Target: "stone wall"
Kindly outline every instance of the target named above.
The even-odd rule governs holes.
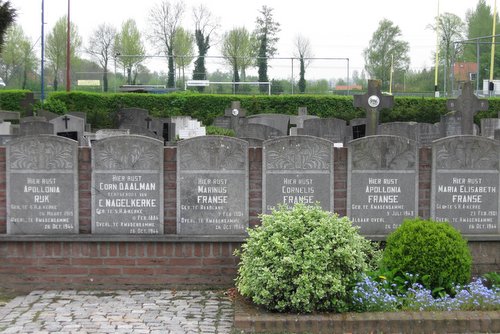
[[[0,287],[27,291],[40,288],[65,289],[155,288],[167,285],[182,286],[231,286],[235,277],[238,259],[233,254],[243,241],[243,237],[235,235],[225,237],[176,235],[176,194],[177,180],[176,147],[166,147],[164,151],[164,235],[101,235],[91,234],[91,149],[79,147],[79,235],[6,235],[6,161],[5,147],[0,147]],[[474,260],[473,273],[478,274],[493,271],[500,271],[500,240],[495,236],[470,236],[469,244]],[[257,226],[262,208],[262,148],[249,148],[249,226]],[[336,148],[334,152],[334,210],[341,215],[346,215],[347,191],[347,148]],[[432,154],[428,147],[419,150],[419,216],[429,218],[431,203],[431,170]]]

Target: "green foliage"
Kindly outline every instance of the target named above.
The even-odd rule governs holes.
[[[22,111],[21,103],[25,98],[28,91],[20,90],[2,90],[0,93],[0,109],[8,111]]]
[[[325,118],[332,117],[348,120],[365,116],[365,111],[360,108],[353,108],[353,96],[323,95],[276,95],[266,96],[201,94],[190,92],[180,92],[168,94],[97,93],[89,92],[75,91],[71,92],[51,92],[47,99],[52,105],[54,100],[61,100],[69,111],[79,111],[86,112],[93,128],[98,129],[111,126],[114,113],[122,108],[131,107],[147,109],[155,117],[190,116],[199,120],[205,125],[211,125],[216,117],[224,115],[224,110],[230,106],[232,101],[240,101],[242,108],[246,109],[248,115],[253,115],[261,113],[280,113],[292,115],[296,115],[299,107],[307,106],[309,114]],[[445,98],[401,97],[395,97],[395,107],[391,110],[382,110],[380,116],[381,122],[404,121],[411,121],[427,123],[439,122],[441,115],[447,114]],[[26,91],[0,90],[0,108],[7,110],[21,110],[21,101],[25,98]],[[478,125],[481,118],[495,118],[500,106],[500,98],[489,98],[489,110],[479,112],[474,119]]]
[[[230,129],[213,126],[207,126],[206,129],[206,134],[209,135],[217,135],[226,136],[235,137],[235,133],[234,130]]]
[[[387,237],[387,242],[382,259],[382,266],[396,272],[410,273],[421,278],[418,282],[432,290],[444,288],[448,293],[452,292],[453,286],[457,284],[466,284],[470,281],[472,259],[467,243],[462,237],[460,233],[448,223],[443,223],[417,218],[405,220],[402,225]]]
[[[48,98],[48,99],[44,101],[43,108],[45,110],[58,114],[65,114],[67,111],[67,107],[65,103],[66,102],[60,101],[62,100]],[[41,104],[40,102],[38,107],[42,107],[39,105]]]
[[[291,210],[281,207],[270,215],[262,215],[262,225],[248,231],[249,237],[238,254],[241,258],[236,285],[242,295],[250,298],[253,302],[270,310],[300,312],[327,311],[343,312],[347,310],[352,286],[355,284],[361,273],[369,269],[378,253],[370,242],[359,234],[348,219],[322,210],[318,205],[314,207],[298,204]]]
[[[483,275],[487,282],[487,285],[493,288],[495,288],[500,289],[500,274],[496,272],[491,272]]]

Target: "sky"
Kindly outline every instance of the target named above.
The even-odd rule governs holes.
[[[390,19],[402,32],[401,40],[409,42],[410,48],[411,68],[416,70],[433,66],[432,56],[436,46],[436,35],[429,25],[433,24],[438,11],[438,1],[440,13],[449,12],[457,15],[465,21],[466,12],[475,8],[477,0],[422,0],[418,1],[396,0],[348,0],[344,1],[334,0],[269,0],[265,1],[239,0],[182,0],[187,7],[181,25],[190,30],[192,26],[192,8],[198,6],[202,3],[219,19],[219,42],[223,33],[235,28],[244,26],[250,31],[254,31],[258,10],[264,5],[273,8],[275,21],[280,23],[278,50],[277,57],[290,58],[294,56],[294,40],[299,34],[309,39],[313,56],[319,58],[341,58],[337,60],[319,60],[311,62],[306,72],[306,79],[347,77],[347,62],[351,77],[354,70],[361,72],[364,66],[363,52],[382,19]],[[70,20],[76,25],[85,45],[92,34],[99,24],[106,23],[114,26],[119,30],[123,22],[130,18],[135,20],[141,33],[146,36],[150,25],[148,18],[150,11],[160,0],[70,0]],[[21,25],[25,33],[37,42],[37,49],[40,53],[41,19],[42,0],[10,0],[13,7],[18,10],[17,23]],[[69,0],[44,0],[45,36],[50,32],[59,18],[67,14]],[[283,78],[298,77],[298,62],[293,63],[289,58],[270,62],[269,76]],[[166,59],[150,57],[145,63],[152,70],[167,72]],[[213,58],[207,64],[207,68],[211,73],[217,69],[229,71],[220,59]],[[209,50],[209,56],[220,56],[220,42]],[[157,51],[144,38],[148,55],[156,55]],[[495,0],[486,0],[487,4],[493,7]],[[246,73],[255,74],[257,70],[251,70]],[[81,53],[82,58],[89,58],[85,53]]]

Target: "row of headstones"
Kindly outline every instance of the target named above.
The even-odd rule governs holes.
[[[249,179],[248,142],[234,138],[218,136],[204,136],[179,142],[177,148],[177,233],[185,235],[212,235],[245,234],[249,218]],[[164,209],[163,166],[163,145],[161,141],[141,136],[128,135],[107,138],[95,142],[92,149],[92,234],[163,234]],[[14,139],[7,144],[7,233],[12,234],[55,234],[78,233],[78,147],[75,141],[55,136],[34,136]],[[404,218],[418,216],[418,144],[414,141],[394,136],[373,136],[352,141],[348,145],[347,216],[367,235],[386,235],[402,223]],[[465,234],[500,235],[498,220],[500,144],[493,140],[475,136],[455,136],[433,142],[431,218],[440,221],[448,221]],[[327,140],[306,136],[289,136],[266,141],[263,148],[262,212],[269,213],[280,204],[290,207],[297,203],[312,205],[318,202],[324,210],[333,211],[334,192],[333,143]]]
[[[238,101],[233,102],[230,108],[226,110],[224,116],[215,118],[214,125],[233,129],[239,138],[246,139],[253,143],[261,144],[263,140],[289,135],[309,135],[330,140],[341,146],[352,140],[369,135],[381,134],[402,136],[416,141],[422,146],[430,146],[433,140],[449,136],[479,134],[479,129],[474,125],[473,118],[477,110],[486,110],[488,106],[488,100],[480,100],[474,95],[470,81],[464,84],[461,96],[456,99],[448,99],[447,106],[451,112],[442,117],[440,122],[435,124],[408,122],[399,122],[379,124],[379,113],[381,109],[386,108],[390,109],[394,104],[393,96],[382,95],[380,88],[380,81],[370,79],[367,94],[354,96],[354,106],[365,109],[366,117],[352,120],[348,124],[344,120],[333,118],[320,119],[316,116],[308,115],[306,107],[300,108],[297,116],[292,116],[281,114],[262,114],[246,117],[246,111],[242,109]],[[481,134],[493,139],[495,130],[500,131],[500,119],[482,119],[481,124]]]
[[[9,141],[19,136],[34,135],[48,135],[52,134],[71,139],[76,140],[80,146],[91,146],[92,141],[119,135],[134,134],[162,140],[166,143],[175,141],[177,138],[182,139],[205,135],[206,131],[199,121],[194,120],[189,116],[176,116],[168,118],[160,118],[150,117],[148,110],[136,108],[127,108],[117,111],[116,129],[103,129],[91,134],[91,125],[87,123],[86,112],[70,112],[64,115],[60,115],[44,110],[38,111],[36,116],[20,118],[20,112],[0,111],[0,145],[4,145]]]

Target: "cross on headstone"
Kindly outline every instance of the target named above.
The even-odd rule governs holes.
[[[380,88],[381,82],[378,80],[368,80],[368,91],[363,95],[354,95],[354,107],[360,107],[365,109],[367,122],[366,127],[366,135],[376,135],[379,121],[379,113],[381,109],[388,108],[392,108],[394,104],[394,97],[382,95]]]
[[[68,122],[70,119],[66,114],[62,119],[65,123],[65,129],[69,128],[68,127]]]
[[[145,120],[147,124],[147,128],[149,131],[150,127],[150,124],[152,120],[152,118],[148,116]]]
[[[231,121],[230,122],[231,129],[236,130],[239,125],[239,118],[244,117],[245,117],[246,113],[246,111],[245,110],[241,108],[240,101],[233,101],[231,102],[231,106],[230,108],[225,110],[225,116],[230,117]]]
[[[471,82],[465,82],[462,90],[462,94],[456,99],[449,99],[447,102],[447,110],[456,110],[461,116],[461,125],[462,135],[473,135],[473,121],[474,116],[478,111],[482,111],[487,110],[489,105],[487,100],[479,99],[474,95]]]

